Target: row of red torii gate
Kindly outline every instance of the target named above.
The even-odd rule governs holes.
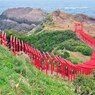
[[[46,73],[47,74],[54,74],[59,75],[59,74],[64,78],[68,78],[68,80],[75,80],[78,75],[81,74],[90,75],[92,70],[95,69],[95,52],[93,52],[91,59],[89,61],[82,64],[75,65],[69,61],[64,59],[64,58],[53,55],[52,56],[47,52],[42,52],[39,50],[35,48],[34,48],[28,44],[26,43],[25,43],[19,39],[14,36],[11,35],[9,43],[9,47],[8,45],[8,42],[7,37],[5,32],[2,32],[1,37],[1,41],[0,41],[2,45],[4,45],[6,47],[10,48],[10,50],[15,54],[13,55],[17,55],[18,54],[16,53],[21,51],[25,53],[29,56],[31,60],[31,64],[35,66],[40,70]],[[95,39],[92,38],[92,37],[85,33],[85,31],[83,29],[83,24],[81,23],[76,23],[75,26],[75,32],[78,37],[83,41],[89,45],[90,47],[94,49],[95,47]]]

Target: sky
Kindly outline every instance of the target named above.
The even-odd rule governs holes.
[[[95,0],[0,0],[0,13],[9,8],[18,7],[28,7],[37,8],[41,8],[48,11],[52,11],[57,9],[61,9],[65,7],[84,7],[95,8]]]

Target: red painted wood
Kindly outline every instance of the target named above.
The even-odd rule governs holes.
[[[81,74],[90,75],[91,74],[91,70],[95,69],[95,52],[93,52],[92,56],[90,60],[91,61],[86,62],[82,64],[75,65],[68,61],[63,58],[56,56],[53,55],[52,57],[48,52],[44,53],[41,53],[39,50],[32,47],[26,43],[25,43],[22,41],[16,38],[11,36],[10,39],[10,47],[11,51],[13,51],[15,53],[19,51],[23,51],[24,52],[30,57],[32,63],[33,61],[34,63],[34,65],[40,70],[42,69],[44,72],[44,69],[47,75],[50,70],[52,75],[55,71],[57,75],[60,74],[61,74],[61,76],[65,78],[67,75],[68,79],[69,80],[77,79],[75,78],[79,75],[77,74]],[[82,24],[78,23],[80,24],[75,24],[75,31],[77,36],[91,47],[94,49],[95,47],[95,40],[84,32],[83,29],[83,24]],[[5,46],[7,46],[7,40],[6,33],[2,32],[1,39],[1,44]]]

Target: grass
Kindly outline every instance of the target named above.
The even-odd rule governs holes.
[[[61,78],[55,76],[55,77],[48,76],[46,75],[42,72],[38,70],[33,66],[30,64],[30,60],[29,59],[26,55],[16,56],[17,57],[13,56],[13,55],[8,49],[2,46],[0,46],[0,95],[75,95],[74,90],[73,92],[74,87],[72,87],[69,83],[65,81]]]

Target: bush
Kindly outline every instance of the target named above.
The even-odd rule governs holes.
[[[66,58],[70,57],[70,53],[66,51],[64,51],[62,52],[63,56],[62,57]]]
[[[44,31],[38,34],[31,35],[27,37],[26,36],[26,40],[25,38],[23,39],[22,37],[23,40],[29,42],[29,43],[37,48],[42,51],[46,52],[46,51],[50,52],[60,44],[64,42],[66,40],[71,39],[75,39],[76,40],[77,39],[74,33],[73,32],[68,30],[69,31]]]
[[[53,16],[52,18],[52,14],[49,13],[46,18],[48,21],[52,21]]]
[[[84,55],[89,56],[92,54],[92,49],[85,44],[83,43],[79,40],[78,40],[71,39],[67,40],[60,44],[59,45],[57,48],[58,49],[62,49],[66,48],[68,50],[77,52],[76,51],[82,52],[81,53]]]
[[[66,51],[61,51],[63,52],[57,52],[56,55],[60,56],[64,58],[65,58],[65,59],[70,57],[70,53]]]
[[[53,53],[55,54],[53,55],[57,55],[66,59],[70,57],[70,53],[66,50],[65,49],[63,50],[57,50],[55,49]]]
[[[72,57],[74,58],[71,57],[69,58],[68,59],[68,60],[75,64],[81,63],[84,62],[80,59],[76,57]]]
[[[87,56],[90,56],[92,53],[92,49],[91,49],[87,46],[78,46],[77,45],[76,50]]]
[[[59,44],[58,49],[62,49],[65,48],[68,50],[72,51],[76,51],[76,46],[84,45],[80,40],[70,39],[65,41],[61,44]]]
[[[87,76],[83,75],[85,76],[78,76],[76,80],[75,79],[74,84],[76,88],[75,92],[76,91],[79,95],[95,95],[95,81],[93,77],[91,76]],[[92,86],[92,84],[93,84],[93,85]]]

